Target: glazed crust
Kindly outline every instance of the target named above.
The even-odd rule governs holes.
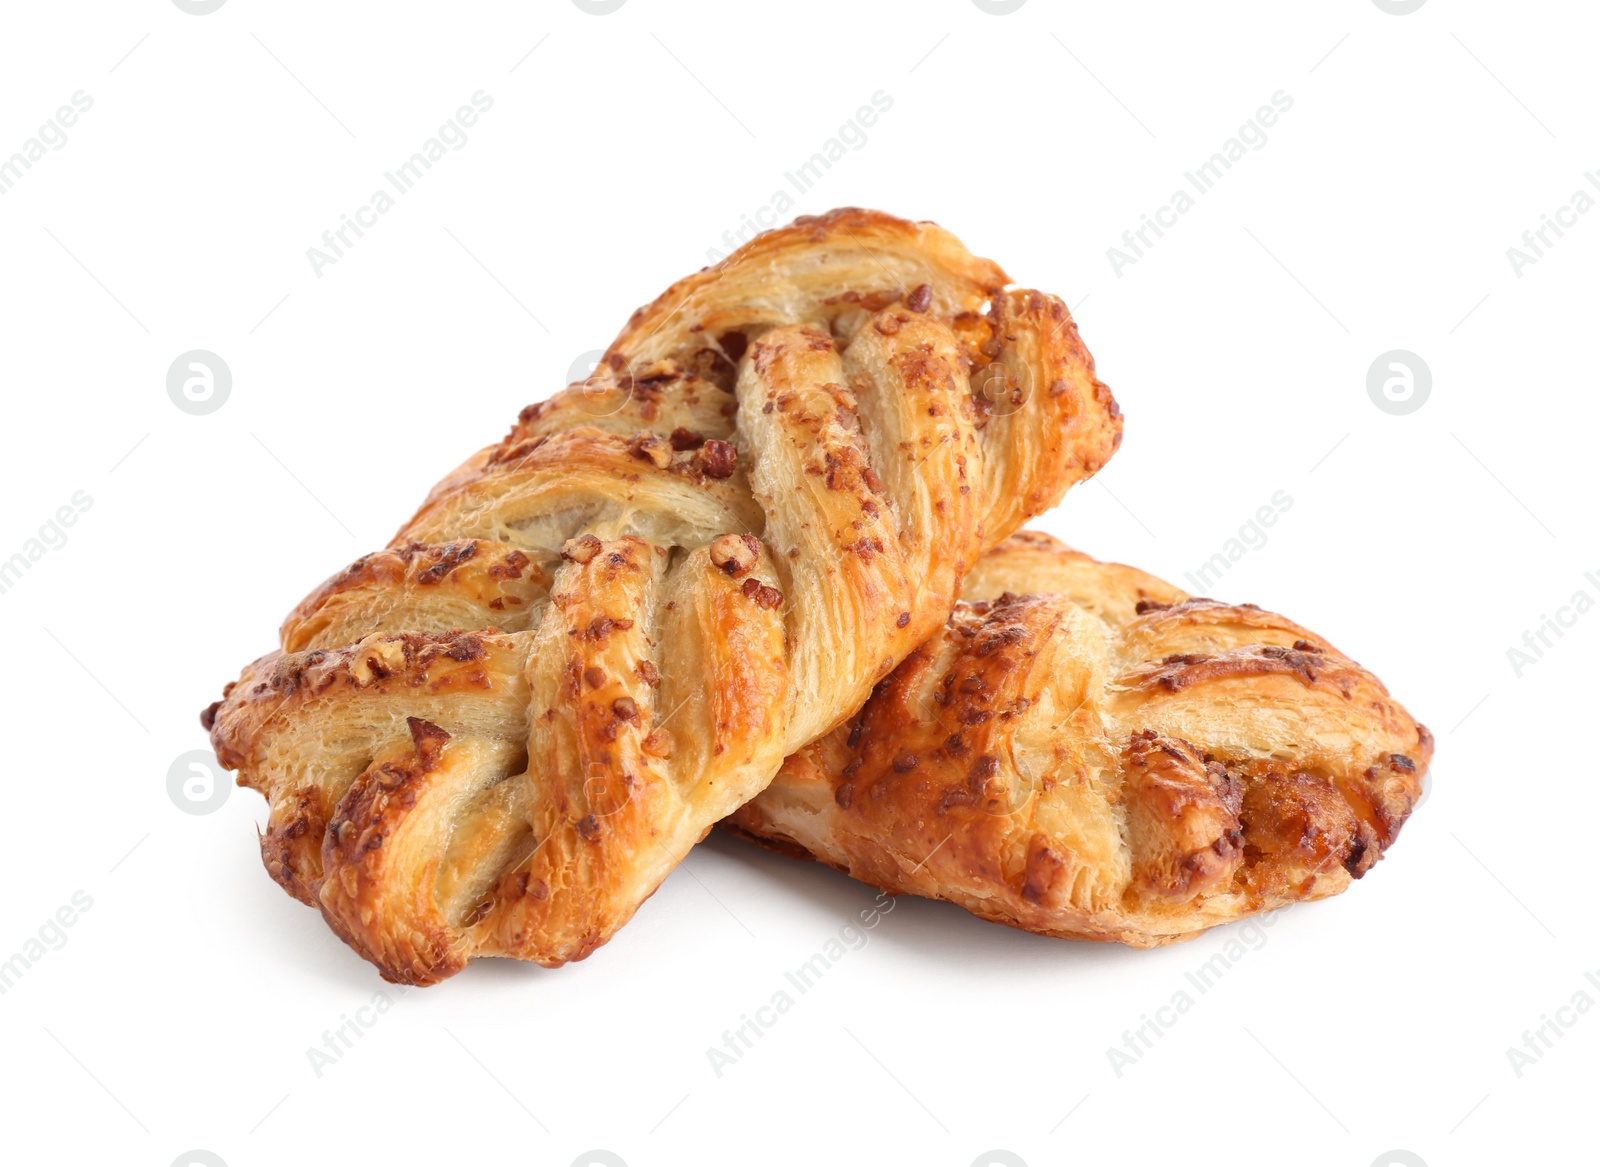
[[[523,411],[508,435],[447,475],[391,544],[321,585],[283,623],[281,650],[253,663],[205,716],[219,759],[270,802],[262,856],[273,877],[393,980],[431,984],[478,956],[509,956],[553,966],[586,955],[616,931],[711,825],[763,789],[788,754],[835,727],[952,610],[963,574],[983,551],[1104,464],[1121,438],[1120,416],[1060,299],[1007,288],[1008,277],[938,227],[847,209],[767,233],[637,311],[589,379]]]
[[[1307,629],[1259,608],[1194,598],[1145,572],[1093,560],[1041,534],[1022,531],[980,559],[948,624],[881,683],[856,719],[788,758],[776,781],[723,825],[785,854],[814,857],[883,889],[950,900],[985,918],[1039,933],[1149,947],[1191,938],[1217,924],[1339,892],[1370,870],[1397,836],[1419,796],[1433,740],[1368,672]]]

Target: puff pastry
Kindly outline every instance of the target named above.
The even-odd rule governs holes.
[[[1376,679],[1317,635],[1259,607],[1194,598],[1143,571],[1093,560],[1041,534],[1023,531],[983,557],[966,580],[963,600],[946,626],[881,683],[857,718],[788,759],[775,782],[725,823],[730,830],[790,854],[819,859],[880,888],[955,901],[979,916],[1043,934],[1155,946],[1194,937],[1212,926],[1294,902],[1332,896],[1369,871],[1397,836],[1420,793],[1434,743]]]
[[[431,984],[478,956],[509,956],[557,966],[603,944],[716,821],[762,790],[787,755],[848,717],[902,658],[944,622],[976,557],[1102,465],[1120,441],[1120,414],[1059,298],[1008,287],[1008,276],[937,227],[850,208],[769,232],[635,312],[591,378],[523,411],[507,437],[471,457],[437,486],[387,550],[364,558],[311,594],[282,625],[281,650],[256,661],[204,716],[220,761],[270,802],[261,849],[269,873],[393,981]]]

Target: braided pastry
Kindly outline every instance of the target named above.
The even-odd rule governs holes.
[[[1008,277],[938,227],[847,209],[767,233],[637,311],[590,378],[523,412],[506,439],[477,453],[437,486],[387,550],[364,558],[308,596],[282,626],[282,650],[257,660],[205,715],[219,759],[270,802],[261,848],[268,871],[391,980],[431,984],[486,954],[560,965],[602,945],[716,821],[761,790],[787,755],[837,724],[950,613],[964,572],[983,551],[1100,467],[1120,441],[1120,416],[1060,299],[1006,288]]]
[[[1022,531],[985,556],[966,579],[963,602],[945,627],[881,683],[856,719],[789,758],[774,783],[724,823],[730,830],[797,857],[815,857],[882,889],[950,900],[983,917],[1044,934],[1154,946],[1194,937],[1209,927],[1291,903],[1335,895],[1372,868],[1399,832],[1420,795],[1433,741],[1375,678],[1309,631],[1259,608],[1194,598],[1136,569],[1094,561],[1041,534]]]

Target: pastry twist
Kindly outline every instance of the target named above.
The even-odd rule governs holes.
[[[1007,276],[938,227],[847,209],[767,233],[637,311],[590,378],[523,412],[506,439],[477,453],[440,483],[386,551],[367,556],[308,596],[282,626],[282,650],[257,660],[204,716],[220,761],[267,798],[271,814],[260,844],[269,873],[393,981],[431,984],[485,954],[559,965],[603,944],[716,821],[761,790],[788,754],[835,726],[950,613],[964,573],[983,551],[1104,464],[1120,440],[1120,415],[1060,299],[1006,288]]]
[[[947,626],[903,662],[852,721],[788,759],[775,782],[724,825],[784,853],[819,859],[880,888],[954,901],[977,915],[1035,932],[1149,947],[1194,937],[1212,926],[1294,902],[1334,895],[1370,870],[1397,836],[1420,795],[1434,740],[1369,673],[1305,628],[1256,607],[1198,599],[1136,569],[1094,561],[1039,533],[1021,532],[978,561]]]

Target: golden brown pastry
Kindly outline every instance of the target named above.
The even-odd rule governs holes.
[[[1295,902],[1335,895],[1369,870],[1398,835],[1421,791],[1434,743],[1374,677],[1313,633],[1258,607],[1193,598],[1143,571],[1093,560],[1042,534],[1022,531],[982,558],[964,583],[963,601],[946,626],[881,683],[858,717],[788,759],[775,782],[725,823],[730,830],[792,855],[817,858],[882,889],[950,900],[983,917],[1044,934],[1154,946],[1194,937],[1212,926]]]
[[[261,849],[268,871],[293,895],[320,908],[333,929],[392,980],[431,984],[478,956],[511,956],[553,966],[584,956],[611,937],[711,825],[763,788],[788,754],[848,717],[895,664],[943,623],[975,558],[1104,463],[1120,439],[1120,416],[1060,299],[1007,288],[1008,276],[938,227],[847,209],[767,233],[637,311],[590,378],[523,412],[506,438],[476,454],[439,484],[387,551],[368,556],[315,591],[283,624],[281,650],[253,663],[205,716],[219,758],[271,804]]]

